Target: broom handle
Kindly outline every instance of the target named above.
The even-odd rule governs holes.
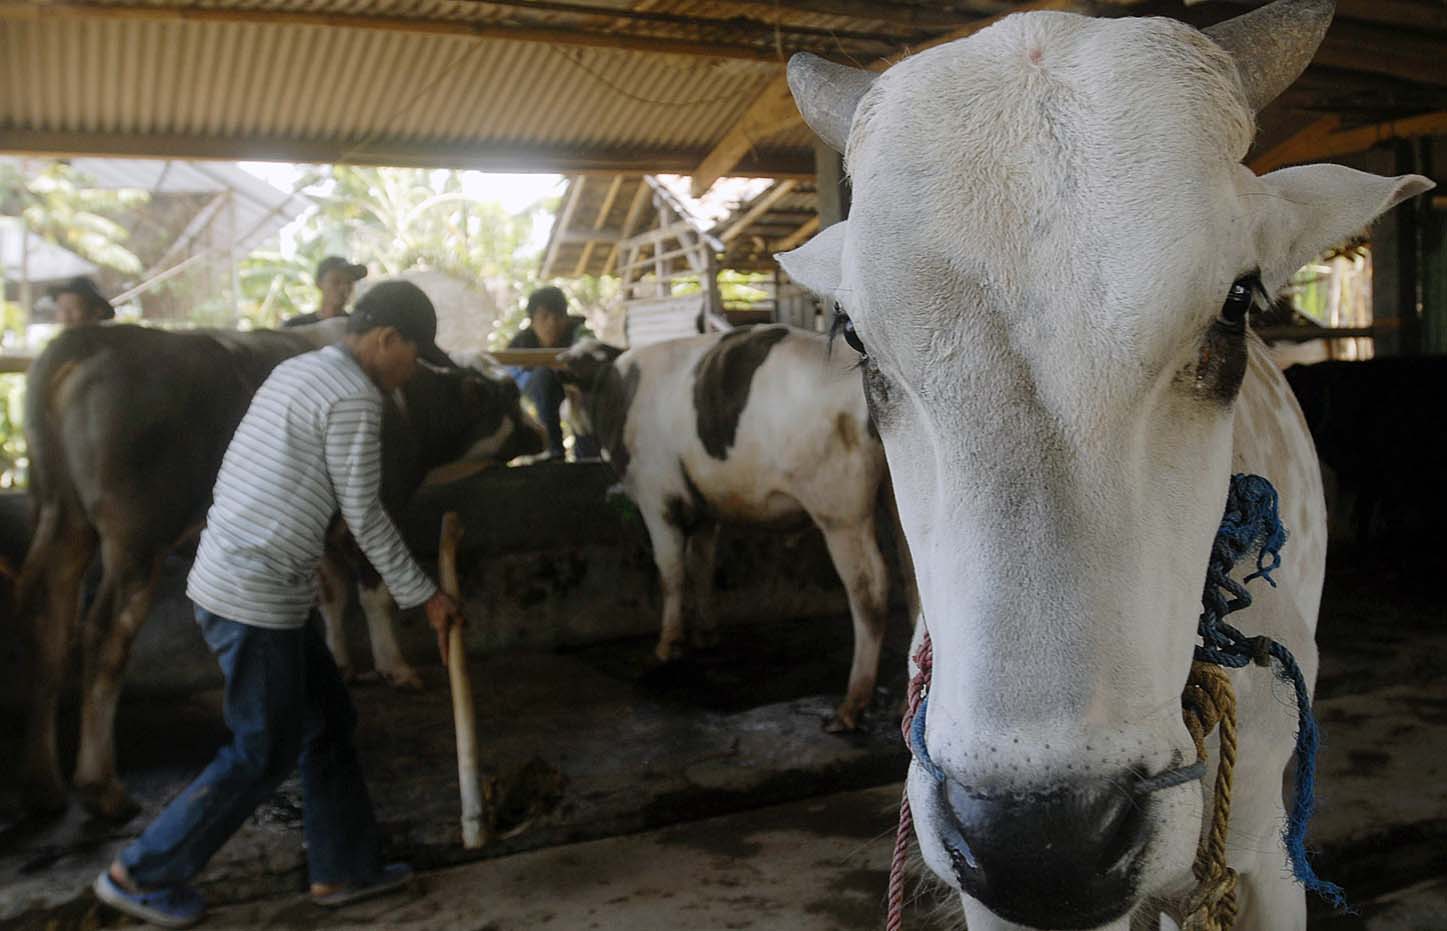
[[[457,749],[459,785],[461,800],[461,825],[464,847],[470,849],[481,847],[485,841],[483,827],[483,802],[480,784],[479,759],[474,708],[463,631],[454,625],[449,632],[448,651],[448,667]],[[461,597],[457,566],[457,548],[464,531],[456,513],[448,512],[443,518],[439,551],[439,579],[442,590],[460,605]]]

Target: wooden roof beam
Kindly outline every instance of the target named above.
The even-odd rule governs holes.
[[[1324,139],[1340,127],[1341,119],[1336,115],[1330,115],[1315,121],[1286,139],[1250,160],[1249,165],[1256,174],[1263,174],[1282,166],[1305,160],[1308,153]]]
[[[1345,25],[1330,30],[1313,60],[1315,64],[1358,72],[1381,75],[1413,83],[1447,87],[1447,69],[1442,66],[1440,44],[1432,39],[1406,35],[1394,28]]]
[[[642,22],[699,29],[716,29],[728,32],[747,32],[765,41],[776,40],[782,36],[786,45],[793,45],[793,36],[836,43],[840,39],[895,45],[899,42],[899,35],[855,30],[830,29],[794,24],[785,16],[775,16],[768,20],[737,16],[725,18],[631,8],[603,7],[561,0],[472,0],[492,6],[521,9],[533,12],[551,12],[575,16],[604,18],[620,21]],[[949,25],[957,25],[969,16],[955,16]]]
[[[609,275],[614,268],[617,261],[621,243],[631,238],[635,230],[644,205],[649,201],[649,195],[653,189],[639,177],[638,184],[626,215],[619,239],[611,248],[600,274],[604,276]]]
[[[60,158],[81,156],[209,160],[268,160],[321,164],[347,164],[404,167],[472,169],[495,172],[549,173],[612,177],[622,173],[636,176],[646,172],[688,173],[702,156],[698,149],[572,148],[557,144],[501,145],[485,140],[443,140],[424,137],[397,139],[384,135],[370,136],[360,143],[356,139],[204,135],[197,132],[163,133],[120,133],[38,130],[23,127],[11,129],[0,128],[0,152]],[[743,166],[754,177],[812,179],[812,158],[779,152]]]
[[[793,190],[796,182],[786,180],[777,183],[762,195],[739,217],[720,233],[718,238],[726,244],[737,236],[770,210],[777,202]]]
[[[1342,131],[1322,131],[1331,117],[1321,120],[1252,161],[1251,168],[1259,173],[1286,165],[1333,158],[1368,150],[1384,142],[1394,140],[1447,134],[1447,111],[1438,111],[1411,117]]]
[[[1339,20],[1358,20],[1419,30],[1447,31],[1447,6],[1439,3],[1421,3],[1410,0],[1338,0],[1335,18]]]
[[[922,29],[958,27],[979,14],[971,10],[940,9],[938,5],[920,5],[905,3],[877,2],[873,0],[789,0],[786,7],[774,0],[728,0],[730,6],[755,9],[764,14],[775,14],[801,12],[846,17],[865,21],[882,22]]]
[[[788,251],[797,247],[819,230],[820,218],[816,216],[801,226],[790,235],[774,244],[772,251],[779,252]]]
[[[467,36],[476,38],[617,49],[710,58],[750,60],[777,63],[780,53],[774,44],[745,44],[644,35],[616,30],[592,30],[548,25],[400,16],[168,4],[158,5],[137,3],[95,4],[56,4],[27,0],[0,0],[0,20],[93,20],[195,23],[240,23],[343,28],[408,33]]]
[[[694,169],[691,185],[694,196],[701,196],[720,178],[735,168],[745,155],[758,144],[771,137],[801,124],[802,120],[789,90],[786,73],[782,71],[771,79],[703,160]]]
[[[621,174],[614,177],[610,184],[593,224],[593,230],[598,231],[602,229],[618,195],[625,176]]]
[[[547,248],[541,271],[544,278],[552,277],[556,272],[555,265],[562,243],[560,234],[568,230],[579,203],[587,179],[581,176],[572,179],[567,197],[554,228],[554,235]]]

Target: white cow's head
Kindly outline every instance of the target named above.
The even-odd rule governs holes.
[[[1131,787],[1195,759],[1178,705],[1190,664],[1205,568],[1229,478],[1233,401],[1246,370],[1244,315],[1255,293],[1276,291],[1303,262],[1430,183],[1418,178],[1385,179],[1326,164],[1256,176],[1241,163],[1252,139],[1255,113],[1295,79],[1314,53],[1331,17],[1331,0],[1281,0],[1206,33],[1168,19],[1096,19],[1044,11],[1011,16],[973,36],[911,57],[878,76],[798,55],[788,73],[800,109],[821,138],[844,151],[853,186],[851,217],[780,260],[793,278],[831,299],[850,322],[845,336],[864,354],[863,381],[887,455],[935,649],[926,747],[948,778],[938,785],[915,766],[910,785],[922,851],[935,873],[1004,919],[1035,928],[1091,928],[1111,922],[1189,867],[1201,820],[1200,785],[1184,785],[1142,797]]]

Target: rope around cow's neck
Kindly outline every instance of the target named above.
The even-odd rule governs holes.
[[[1229,823],[1232,782],[1236,753],[1236,701],[1226,668],[1241,668],[1251,662],[1266,666],[1275,658],[1279,677],[1292,684],[1297,698],[1298,726],[1295,744],[1297,763],[1295,800],[1282,835],[1295,878],[1340,909],[1345,904],[1341,888],[1317,877],[1306,855],[1305,834],[1315,806],[1315,756],[1320,740],[1304,676],[1288,648],[1267,636],[1248,637],[1224,621],[1225,616],[1252,604],[1245,585],[1259,576],[1275,587],[1271,574],[1278,566],[1287,534],[1279,519],[1277,493],[1268,480],[1256,475],[1232,475],[1226,505],[1209,560],[1197,633],[1201,639],[1182,698],[1183,716],[1197,748],[1198,762],[1143,782],[1142,790],[1153,791],[1201,778],[1204,773],[1207,735],[1220,726],[1220,745],[1211,819],[1200,840],[1193,870],[1198,886],[1187,899],[1184,931],[1229,931],[1236,919],[1236,874],[1227,864],[1225,844]],[[917,671],[910,681],[902,734],[915,760],[935,781],[942,782],[947,776],[929,756],[925,741],[926,712],[932,668],[932,644],[926,628],[914,659]],[[901,805],[888,891],[887,931],[901,931],[903,919],[905,867],[913,826],[907,787]],[[1239,583],[1230,577],[1231,569],[1254,548],[1258,550],[1256,570]]]

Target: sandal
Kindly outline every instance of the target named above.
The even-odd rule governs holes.
[[[199,922],[206,914],[206,901],[194,888],[184,885],[173,886],[152,890],[130,890],[117,883],[107,871],[99,875],[93,885],[93,892],[102,902],[128,915],[165,928],[181,929],[190,928]]]
[[[407,885],[413,877],[414,873],[410,864],[396,863],[384,867],[379,878],[370,884],[359,886],[347,886],[324,895],[313,895],[312,900],[316,905],[328,908],[338,908],[388,893],[399,889]]]

